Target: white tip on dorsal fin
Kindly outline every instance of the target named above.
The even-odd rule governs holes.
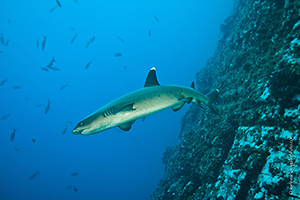
[[[158,86],[160,85],[157,80],[156,74],[156,70],[154,66],[149,72],[147,77],[146,79],[146,83],[145,81],[144,87]]]

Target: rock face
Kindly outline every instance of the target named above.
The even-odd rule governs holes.
[[[300,198],[300,150],[299,146],[300,124],[300,0],[236,0],[231,16],[227,18],[220,28],[223,33],[214,56],[208,61],[206,66],[197,73],[197,89],[204,94],[216,88],[221,91],[213,106],[219,114],[217,115],[207,109],[204,110],[193,104],[183,118],[179,145],[168,147],[163,157],[166,173],[164,179],[159,181],[157,187],[151,196],[151,200],[171,200],[230,199],[234,200],[243,199],[292,199],[291,194]]]

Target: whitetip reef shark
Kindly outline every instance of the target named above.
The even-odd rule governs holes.
[[[136,120],[169,108],[172,108],[174,112],[179,110],[185,105],[183,104],[192,102],[200,106],[201,103],[203,103],[212,109],[211,105],[220,92],[215,90],[206,95],[204,95],[195,90],[194,81],[190,87],[187,87],[175,85],[160,85],[157,80],[155,68],[152,68],[148,74],[144,87],[140,89],[125,95],[105,105],[78,123],[72,131],[73,134],[82,135],[91,135],[117,126],[124,131],[129,131],[132,125]]]

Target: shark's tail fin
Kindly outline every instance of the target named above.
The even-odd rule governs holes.
[[[216,89],[211,92],[207,94],[206,95],[206,96],[208,99],[207,105],[211,110],[217,114],[219,114],[212,108],[212,104],[216,98],[217,98],[219,94],[219,90]]]

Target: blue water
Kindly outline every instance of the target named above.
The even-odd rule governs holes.
[[[196,72],[205,65],[208,58],[213,54],[220,35],[219,26],[229,14],[232,7],[232,0],[221,0],[205,1],[199,0],[181,1],[106,1],[78,0],[78,4],[72,0],[60,0],[62,8],[58,7],[52,12],[48,12],[57,5],[55,0],[43,1],[34,0],[28,1],[16,1],[0,0],[0,30],[5,43],[8,39],[8,47],[0,43],[0,81],[7,80],[0,88],[1,99],[0,106],[0,118],[10,113],[10,116],[0,121],[0,199],[34,199],[41,200],[78,199],[133,200],[150,199],[150,195],[154,190],[158,181],[164,176],[164,166],[161,160],[166,147],[178,143],[178,136],[180,129],[180,120],[189,105],[185,105],[183,109],[175,113],[171,109],[147,117],[145,121],[137,120],[130,131],[121,133],[115,128],[94,135],[86,136],[73,135],[71,131],[78,122],[91,113],[112,100],[142,87],[148,72],[152,67],[156,67],[159,84],[175,84],[189,86],[195,79]],[[53,57],[57,61],[52,65],[60,71],[43,71],[40,67],[46,67]],[[41,48],[44,34],[47,38],[44,52]],[[45,114],[48,98],[51,102],[49,112]],[[14,140],[10,141],[13,128],[17,129]],[[95,37],[95,41],[85,48],[91,37]],[[69,43],[76,33],[77,37],[73,44]],[[64,84],[69,84],[66,88],[59,90]],[[93,61],[86,70],[86,63]],[[74,172],[78,172],[78,176],[70,176]],[[21,86],[21,89],[13,89],[14,86]],[[28,178],[38,171],[33,179]],[[115,58],[115,53],[123,55]],[[62,133],[67,125],[67,133]],[[72,184],[71,190],[66,188]],[[39,48],[36,46],[39,39]]]

